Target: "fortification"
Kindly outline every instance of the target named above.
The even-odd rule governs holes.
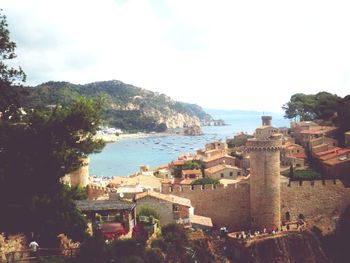
[[[246,149],[250,154],[250,209],[251,229],[259,229],[276,227],[280,228],[281,224],[280,193],[280,148],[282,144],[281,135],[277,134],[267,138],[254,138],[248,140]],[[262,119],[264,125],[264,116]]]
[[[75,171],[70,173],[70,183],[72,187],[78,187],[76,186],[86,187],[89,183],[89,158],[87,157],[83,158],[81,158],[81,167]]]
[[[262,119],[262,126],[271,126],[271,122],[272,118],[271,116],[263,116],[261,117]]]

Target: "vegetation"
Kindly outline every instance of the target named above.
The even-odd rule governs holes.
[[[183,167],[183,170],[193,170],[200,169],[201,167],[201,162],[198,160],[190,160],[192,161],[187,161]]]
[[[142,205],[143,206],[138,207],[137,217],[144,216],[148,217],[152,216],[154,218],[159,220],[160,219],[160,215],[155,209],[150,206],[146,204]]]
[[[283,172],[282,171],[282,175],[289,177],[292,180],[313,180],[320,179],[322,178],[321,174],[314,170],[309,168],[310,169],[306,169],[296,170],[290,168],[290,169]]]
[[[57,234],[64,233],[76,240],[81,240],[85,237],[86,223],[84,218],[76,208],[73,199],[79,199],[84,198],[84,190],[78,189],[69,189],[60,183],[60,179],[66,174],[78,168],[81,164],[81,158],[93,152],[97,152],[103,148],[104,142],[92,139],[101,122],[102,101],[80,98],[74,100],[69,106],[62,106],[58,105],[51,111],[39,109],[28,109],[22,103],[27,94],[21,92],[19,85],[21,81],[25,80],[25,75],[21,69],[16,69],[6,66],[5,61],[15,57],[14,51],[16,44],[10,40],[5,15],[0,15],[0,107],[0,161],[0,205],[1,209],[0,226],[0,232],[13,233],[19,232],[29,234],[34,233],[35,239],[43,246],[49,247],[57,242]]]
[[[337,96],[337,95],[325,92],[321,92],[314,95],[308,95],[301,93],[295,94],[291,97],[290,101],[285,104],[282,108],[284,109],[286,118],[293,119],[299,121],[310,121],[319,119],[322,120],[327,121],[339,127],[337,138],[342,146],[344,143],[344,133],[350,130],[350,95],[346,96],[343,98]]]
[[[228,148],[234,148],[244,146],[249,138],[253,138],[254,136],[242,133],[237,135],[232,139],[228,139],[227,142]]]
[[[116,240],[108,244],[106,244],[101,236],[96,236],[88,239],[84,242],[78,255],[74,262],[92,262],[90,263],[99,262],[117,262],[115,263],[130,262],[158,263],[165,262],[215,262],[213,255],[208,254],[207,242],[189,242],[186,232],[182,226],[177,224],[169,224],[161,228],[161,236],[152,242],[151,247],[146,247],[146,244],[133,239],[120,240]]]
[[[97,82],[84,85],[78,85],[66,82],[48,82],[35,87],[27,87],[28,96],[22,96],[22,101],[25,106],[35,108],[45,108],[49,105],[56,105],[59,103],[65,106],[71,106],[76,98],[82,96],[89,98],[94,98],[100,96],[104,96],[108,105],[103,112],[103,117],[106,123],[112,126],[127,130],[135,130],[152,131],[161,132],[167,129],[166,123],[159,123],[159,119],[158,114],[162,114],[169,115],[175,112],[197,117],[201,120],[209,120],[213,118],[202,110],[202,108],[194,104],[175,102],[165,95],[149,91],[118,81],[105,81],[101,82]]]
[[[217,179],[215,179],[208,177],[203,177],[205,178],[201,178],[196,180],[191,183],[191,185],[206,185],[211,184],[216,185],[220,183],[221,182]]]

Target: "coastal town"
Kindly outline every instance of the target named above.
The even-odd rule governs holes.
[[[104,232],[104,224],[110,226],[116,215],[122,215],[123,221],[117,223],[129,226],[122,231],[116,227],[116,233],[106,232],[105,239],[125,236],[130,235],[137,224],[136,211],[146,204],[156,210],[160,214],[159,222],[161,226],[171,223],[181,224],[184,228],[199,229],[209,234],[224,229],[226,236],[224,247],[230,247],[230,251],[237,257],[241,242],[260,240],[279,233],[283,236],[290,232],[301,231],[306,228],[317,227],[323,231],[330,232],[334,230],[338,218],[350,202],[350,192],[347,186],[347,172],[350,168],[350,131],[345,134],[345,148],[339,147],[334,135],[338,127],[322,125],[312,121],[292,122],[290,128],[277,128],[272,125],[271,116],[262,116],[262,126],[258,127],[253,135],[242,133],[226,141],[214,141],[206,144],[204,149],[199,149],[193,154],[180,154],[177,159],[153,169],[146,165],[141,166],[139,171],[131,176],[100,179],[89,177],[88,166],[88,159],[84,159],[84,164],[79,170],[65,177],[65,182],[73,186],[88,187],[88,200],[77,201],[77,206],[95,223],[97,213],[108,220],[98,219],[99,226]],[[297,177],[302,172],[310,173],[312,177]],[[327,200],[321,201],[320,192],[327,193]],[[241,142],[239,146],[232,145],[233,142]],[[305,194],[309,195],[305,201]]]
[[[78,1],[3,0],[0,15],[0,263],[28,262],[33,263],[350,263],[350,96],[347,92],[350,82],[350,40],[345,33],[350,22],[350,6],[345,3],[291,3],[283,1],[219,1]]]

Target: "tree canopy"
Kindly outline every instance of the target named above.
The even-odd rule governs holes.
[[[3,112],[13,105],[18,105],[19,102],[18,91],[11,86],[16,86],[21,84],[26,80],[26,75],[20,67],[17,69],[13,67],[8,66],[6,62],[9,60],[12,60],[17,57],[15,53],[16,43],[10,40],[10,33],[8,29],[8,25],[6,20],[6,16],[2,13],[2,9],[0,9],[0,112]]]
[[[283,105],[283,109],[285,112],[285,117],[289,119],[293,119],[297,121],[301,121],[320,120],[328,121],[339,127],[337,138],[340,142],[341,146],[344,142],[344,133],[350,130],[350,97],[349,95],[342,98],[334,94],[331,94],[327,92],[320,92],[314,95],[307,95],[302,93],[298,93],[291,96],[290,101]]]

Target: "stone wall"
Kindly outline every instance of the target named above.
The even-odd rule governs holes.
[[[87,188],[88,200],[95,200],[99,198],[108,194],[108,189],[104,187],[97,186],[91,185],[87,185]]]
[[[194,214],[210,217],[216,226],[229,226],[231,231],[236,230],[245,229],[249,228],[250,220],[250,204],[249,185],[247,181],[225,186],[221,185],[216,187],[212,185],[205,185],[185,186],[163,187],[161,192],[187,198],[191,200],[191,203],[194,208]]]
[[[322,216],[332,218],[332,217],[337,218],[350,203],[350,188],[346,188],[340,180],[318,180],[316,181],[304,181],[302,182],[294,181],[289,184],[281,184],[281,215],[284,220],[285,214],[289,212],[292,220],[297,219],[299,214],[303,214],[306,220]]]

